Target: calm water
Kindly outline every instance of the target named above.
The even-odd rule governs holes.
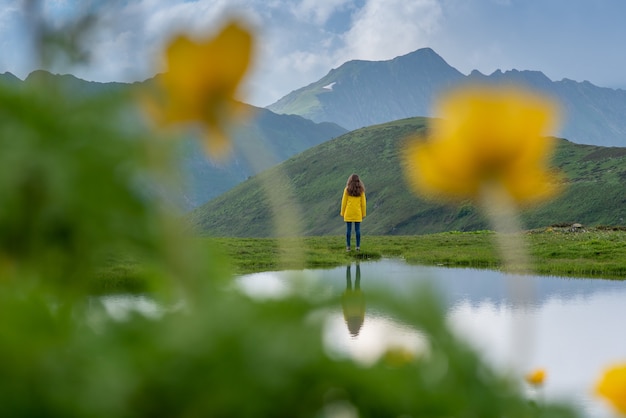
[[[496,271],[417,266],[408,265],[400,260],[382,260],[323,270],[268,272],[246,275],[238,278],[238,287],[257,298],[279,298],[295,291],[311,291],[311,297],[337,298],[337,308],[328,313],[323,338],[329,354],[336,357],[349,356],[365,364],[375,361],[388,345],[402,345],[416,351],[423,349],[423,339],[417,331],[367,307],[367,296],[383,289],[401,293],[415,290],[416,284],[430,283],[440,292],[445,302],[450,326],[479,350],[489,362],[522,375],[538,367],[546,368],[548,375],[543,389],[546,397],[574,401],[588,417],[611,417],[611,411],[591,393],[593,385],[604,367],[614,362],[626,361],[626,282],[595,279],[571,279],[555,277],[513,277]],[[164,310],[145,296],[118,296],[101,299],[110,315],[121,320],[128,311],[135,310],[156,318],[164,314]]]
[[[367,309],[367,296],[384,288],[396,292],[408,292],[418,283],[431,283],[440,291],[445,301],[450,325],[460,335],[480,350],[488,361],[498,366],[516,371],[521,375],[538,367],[546,368],[548,373],[544,389],[546,397],[574,401],[589,417],[611,417],[611,411],[591,393],[593,384],[605,366],[618,361],[626,361],[626,282],[595,279],[573,279],[554,277],[513,277],[496,271],[417,266],[411,266],[399,260],[382,260],[326,270],[309,270],[298,273],[305,281],[322,285],[317,291],[338,297],[337,309],[328,316],[324,339],[330,353],[336,356],[350,356],[365,363],[375,361],[388,344],[402,344],[418,351],[423,343],[420,334],[412,329],[397,323],[383,313]],[[279,297],[292,291],[293,271],[250,274],[239,279],[244,291],[259,297]],[[364,300],[365,315],[360,328],[358,317],[351,323],[344,319],[341,298],[344,292],[356,294],[357,287]],[[521,287],[526,296],[522,298],[511,296],[512,291]],[[523,335],[513,335],[512,329]]]

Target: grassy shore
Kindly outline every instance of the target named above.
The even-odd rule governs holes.
[[[232,238],[202,238],[206,243],[217,244],[230,257],[234,271],[238,273],[245,273],[295,268],[303,264],[291,263],[288,257],[282,257],[280,253],[300,244],[304,258],[304,265],[308,268],[334,267],[342,265],[356,258],[371,260],[383,258],[401,258],[412,264],[435,265],[492,269],[501,268],[500,259],[494,243],[494,233],[489,231],[455,232],[410,236],[371,236],[363,235],[361,252],[345,252],[344,236],[307,237],[293,242],[280,241],[276,239]],[[536,274],[558,276],[621,279],[626,278],[626,231],[622,228],[601,227],[574,231],[568,228],[552,227],[524,232]]]

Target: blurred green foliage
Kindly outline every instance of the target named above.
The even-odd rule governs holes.
[[[339,302],[333,298],[316,302],[297,295],[282,300],[260,301],[244,296],[226,285],[231,277],[220,251],[204,246],[201,254],[184,235],[185,228],[164,202],[170,162],[167,142],[153,136],[127,117],[133,110],[126,96],[72,98],[63,94],[62,87],[43,82],[37,89],[19,90],[5,85],[0,88],[0,260],[0,377],[0,416],[98,417],[203,416],[336,416],[347,411],[353,416],[370,417],[396,416],[477,417],[576,416],[566,408],[546,404],[538,407],[528,400],[518,378],[498,374],[448,331],[443,310],[427,292],[417,292],[400,301],[382,295],[373,295],[367,304],[386,311],[398,321],[417,327],[429,336],[430,352],[420,356],[402,356],[391,350],[371,367],[350,360],[331,358],[325,350],[322,337],[323,317],[316,314]],[[89,298],[103,268],[130,258],[138,264],[151,296],[166,306],[182,301],[184,306],[153,320],[136,313],[122,322],[112,319],[98,299]]]
[[[388,312],[390,317],[421,330],[428,339],[428,352],[407,356],[393,347],[373,365],[365,366],[349,358],[333,358],[323,348],[324,312],[340,303],[333,298],[312,301],[298,294],[278,300],[257,300],[233,290],[227,262],[219,249],[197,248],[174,210],[167,205],[168,186],[173,176],[171,143],[143,128],[131,98],[119,94],[71,96],[61,86],[42,78],[35,88],[0,85],[0,395],[0,417],[212,417],[216,416],[321,417],[355,416],[366,417],[571,417],[577,414],[568,407],[546,403],[536,404],[527,398],[521,379],[495,371],[447,329],[444,312],[434,296],[423,288],[402,298],[371,294],[368,306]],[[129,259],[147,286],[144,290],[167,310],[158,320],[136,313],[122,321],[111,318],[101,300],[92,296],[103,271],[124,265]]]
[[[122,254],[145,258],[146,262],[159,260],[167,250],[163,244],[169,231],[165,228],[163,205],[159,204],[159,194],[166,191],[153,186],[168,166],[166,150],[155,139],[151,140],[127,116],[130,109],[123,97],[110,94],[105,97],[94,95],[77,98],[64,94],[63,86],[43,77],[38,82],[21,89],[9,86],[0,87],[0,230],[0,262],[2,277],[21,281],[31,280],[40,285],[54,285],[56,290],[84,289],[90,285],[107,259]]]

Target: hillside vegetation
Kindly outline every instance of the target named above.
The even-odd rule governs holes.
[[[369,261],[384,258],[395,258],[402,259],[411,264],[488,269],[502,269],[503,265],[491,231],[447,232],[434,234],[403,236],[368,236],[364,238],[361,252],[345,252],[343,237],[329,236],[305,237],[299,243],[305,250],[304,264],[306,268],[331,268],[348,264],[355,261]],[[537,274],[564,277],[619,279],[624,281],[626,270],[626,231],[622,228],[609,228],[603,227],[584,229],[550,227],[525,232],[525,239],[533,264],[532,271]],[[280,256],[285,243],[277,238],[199,238],[205,245],[216,244],[228,255],[234,271],[238,274],[272,270],[301,269],[302,265]]]
[[[470,231],[487,229],[488,225],[480,213],[470,203],[443,205],[424,200],[409,192],[404,181],[400,160],[402,145],[408,136],[424,134],[429,119],[419,117],[405,119],[356,130],[312,148],[248,180],[190,213],[189,220],[199,234],[212,236],[271,237],[275,231],[268,191],[285,196],[302,225],[302,234],[308,236],[343,234],[344,224],[339,214],[340,199],[347,177],[352,173],[359,173],[367,187],[368,215],[362,226],[364,234],[373,235],[402,235],[423,234],[450,231]],[[567,225],[578,222],[587,225],[622,225],[625,216],[623,184],[626,179],[626,148],[592,146],[575,144],[560,138],[552,165],[564,173],[564,192],[548,203],[523,212],[524,227],[530,229],[553,225]],[[280,179],[285,176],[289,179],[288,184]]]
[[[279,115],[265,109],[249,107],[251,117],[232,129],[233,153],[224,161],[214,162],[207,158],[196,138],[188,138],[183,144],[181,154],[181,165],[184,171],[185,187],[182,193],[182,199],[187,208],[196,207],[221,194],[253,175],[271,167],[302,151],[343,134],[346,130],[333,123],[316,123],[296,115]]]

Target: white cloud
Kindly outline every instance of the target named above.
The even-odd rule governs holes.
[[[256,34],[257,46],[256,64],[247,81],[250,95],[243,99],[255,105],[267,105],[296,89],[318,80],[331,70],[352,59],[384,60],[408,53],[422,47],[431,47],[453,66],[466,73],[475,68],[488,73],[498,68],[505,70],[510,68],[539,70],[556,79],[566,77],[581,81],[587,79],[599,85],[626,87],[626,60],[620,40],[626,35],[626,28],[619,19],[626,11],[626,1],[610,0],[591,5],[584,1],[554,0],[550,2],[498,0],[144,0],[41,0],[46,22],[54,26],[90,11],[96,12],[104,28],[83,39],[93,58],[89,66],[50,69],[56,72],[69,72],[86,80],[130,82],[149,78],[162,69],[159,62],[163,45],[174,32],[183,31],[190,34],[205,34],[218,30],[226,17],[235,15],[247,20]],[[0,0],[0,74],[8,70],[22,79],[38,67],[34,55],[31,26],[22,9],[24,1]],[[581,31],[580,21],[586,24]]]
[[[174,32],[184,31],[190,33],[200,34],[209,30],[220,17],[224,15],[231,5],[239,3],[237,2],[223,0],[213,1],[202,1],[178,3],[166,1],[151,1],[158,3],[158,7],[145,10],[146,18],[145,29],[147,33],[153,36],[162,35],[169,35]]]
[[[440,27],[442,16],[442,10],[440,4],[437,0],[415,0],[411,1],[399,0],[368,0],[364,7],[355,15],[352,27],[344,36],[345,48],[342,54],[345,60],[356,59],[376,60],[389,59],[411,52],[421,47],[429,46],[431,35]]]
[[[295,3],[292,7],[292,11],[297,18],[304,21],[312,18],[313,22],[319,25],[325,24],[331,15],[336,11],[351,4],[352,0],[302,0],[299,4]]]
[[[0,73],[9,72],[21,78],[26,77],[35,64],[35,59],[33,51],[33,42],[32,35],[28,29],[28,19],[22,8],[21,3],[6,0],[0,2],[0,52]]]
[[[247,9],[240,6],[246,1],[218,0],[200,0],[192,2],[174,2],[167,0],[144,0],[128,3],[120,7],[110,7],[99,11],[100,28],[89,40],[90,45],[98,46],[90,49],[92,58],[88,67],[80,67],[73,70],[87,79],[98,81],[134,81],[148,78],[163,70],[161,53],[166,42],[176,33],[184,33],[190,36],[206,36],[221,28],[225,16],[235,15],[244,20],[253,21],[256,17]]]

